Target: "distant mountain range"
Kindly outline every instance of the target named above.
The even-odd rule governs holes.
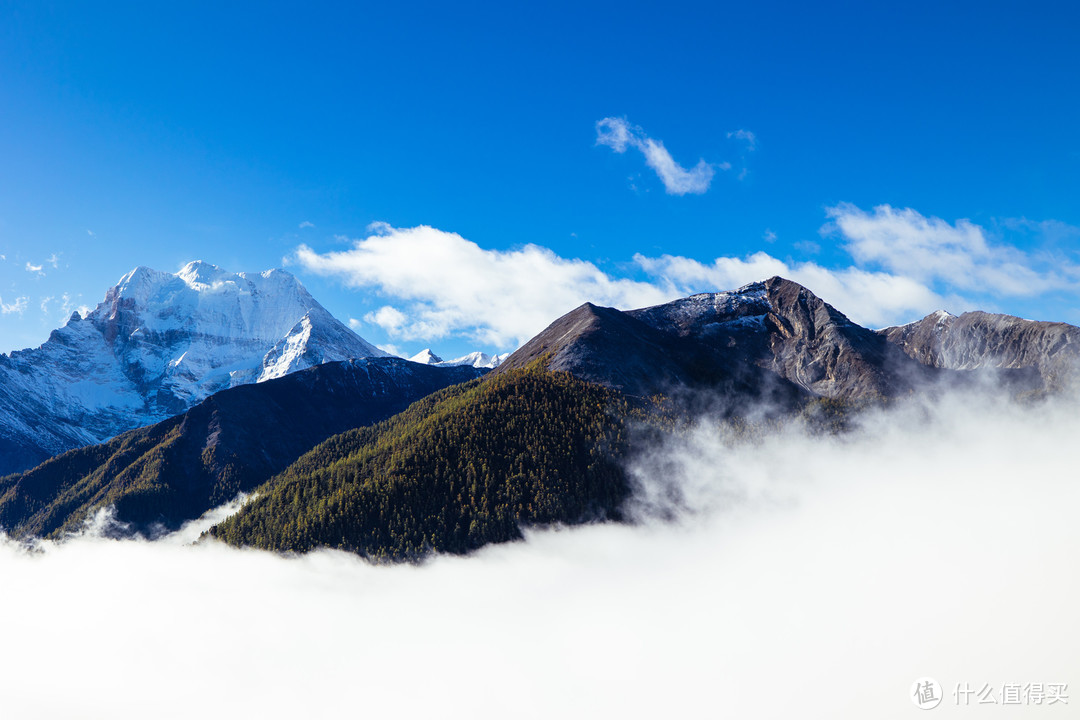
[[[1080,328],[986,313],[934,313],[915,323],[876,331],[859,326],[806,288],[776,276],[729,292],[700,294],[655,307],[626,311],[586,304],[564,315],[506,359],[476,354],[446,363],[426,349],[410,362],[386,357],[326,364],[287,377],[219,392],[185,413],[98,445],[65,453],[30,471],[0,479],[0,525],[20,535],[67,533],[97,509],[110,505],[136,530],[175,526],[242,490],[257,488],[257,497],[212,532],[231,543],[284,550],[338,547],[373,558],[412,559],[432,551],[465,552],[487,543],[513,539],[525,525],[617,518],[630,490],[623,466],[629,452],[696,414],[805,413],[824,400],[841,409],[948,387],[985,382],[1004,384],[1013,392],[1037,396],[1075,385]],[[103,367],[129,369],[123,378],[160,413],[237,382],[265,379],[334,353],[371,347],[309,309],[256,362],[257,350],[235,351],[246,360],[204,373],[142,373],[115,358],[160,358],[191,346],[202,359],[227,345],[207,339],[191,343],[194,325],[177,319],[126,321],[118,296],[137,297],[121,283],[98,309],[91,339],[105,346]],[[227,336],[230,321],[212,313],[217,340]],[[79,383],[79,365],[68,368],[69,383]],[[0,390],[18,398],[18,387],[4,383]],[[297,304],[262,298],[269,308]],[[184,285],[215,286],[170,275]],[[154,303],[135,300],[130,314]],[[65,348],[63,330],[49,342]],[[157,340],[143,348],[140,331]],[[61,353],[54,349],[40,356],[50,361]],[[176,367],[189,361],[181,351]]]
[[[509,357],[509,353],[492,355],[479,351],[475,351],[461,357],[448,361],[444,360],[433,352],[429,347],[409,358],[410,361],[428,365],[443,367],[464,366],[487,369],[495,368],[504,360]]]

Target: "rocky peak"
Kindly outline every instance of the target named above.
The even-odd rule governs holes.
[[[943,311],[937,311],[916,322],[877,331],[881,336],[918,362],[932,367],[953,370],[974,370],[989,369],[1016,370],[1031,369],[1040,375],[1045,386],[1054,388],[1075,382],[1080,366],[1080,328],[1065,323],[1033,321],[1013,316],[976,311],[953,316]]]

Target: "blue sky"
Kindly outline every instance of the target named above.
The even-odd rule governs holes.
[[[1043,319],[1080,322],[1080,92],[1080,54],[1072,37],[1080,12],[1063,3],[731,3],[549,3],[526,9],[503,3],[179,4],[111,3],[108,11],[78,3],[1,3],[0,24],[0,352],[40,344],[78,305],[94,305],[120,276],[139,264],[172,271],[194,258],[243,272],[287,265],[325,306],[372,341],[409,354],[429,345],[445,356],[476,348],[506,350],[583,300],[628,307],[695,291],[720,290],[777,272],[797,279],[859,321],[873,326],[912,320],[942,305],[954,313],[978,307]]]

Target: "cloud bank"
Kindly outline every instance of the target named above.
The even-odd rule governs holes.
[[[866,211],[848,203],[827,209],[828,222],[821,228],[822,239],[835,241],[853,260],[848,266],[830,267],[811,260],[783,259],[763,251],[740,257],[722,256],[706,261],[673,254],[633,256],[632,278],[614,275],[585,260],[563,257],[537,244],[511,250],[489,250],[454,233],[427,226],[400,228],[377,222],[366,238],[351,241],[351,248],[322,253],[302,244],[291,259],[313,273],[340,278],[349,286],[373,292],[391,301],[366,313],[364,321],[382,328],[392,339],[434,341],[455,333],[509,351],[544,329],[551,321],[587,301],[626,310],[657,304],[695,293],[725,291],[776,275],[797,281],[865,327],[882,327],[910,322],[942,308],[954,313],[980,308],[989,309],[1004,298],[1033,298],[1052,291],[1080,292],[1080,267],[1063,257],[1028,253],[994,240],[985,229],[962,218],[954,223],[885,204]],[[803,242],[798,247],[808,255],[822,250],[817,243]]]
[[[596,123],[596,144],[609,147],[617,153],[623,153],[629,148],[634,148],[643,154],[647,166],[655,172],[663,184],[667,193],[673,195],[702,194],[707,191],[715,174],[716,168],[729,169],[729,164],[711,165],[701,158],[694,167],[688,170],[675,161],[662,142],[646,135],[642,128],[632,125],[624,118],[607,117]]]
[[[463,333],[476,340],[503,348],[520,344],[560,316],[586,301],[623,307],[651,305],[671,299],[674,291],[652,283],[612,277],[588,261],[560,257],[550,250],[533,244],[507,251],[487,250],[457,234],[426,226],[399,229],[380,224],[369,237],[353,241],[351,249],[320,253],[303,244],[295,252],[295,261],[309,271],[342,279],[348,286],[374,290],[404,303],[401,307],[385,306],[368,314],[364,319],[385,329],[392,337],[407,340],[443,338],[452,333]]]
[[[0,655],[5,713],[13,717],[184,718],[240,714],[253,717],[505,717],[555,717],[907,718],[918,712],[907,694],[916,677],[934,676],[947,692],[939,714],[964,715],[951,694],[957,684],[1066,683],[1076,692],[1074,649],[1080,641],[1080,567],[1074,561],[1080,542],[1080,487],[1072,478],[1071,440],[1080,432],[1080,418],[1072,404],[1027,409],[969,396],[870,419],[850,437],[814,439],[793,428],[741,445],[708,423],[641,458],[635,469],[644,524],[530,532],[526,541],[492,548],[468,558],[440,558],[420,567],[373,567],[340,553],[323,552],[296,559],[209,545],[106,541],[89,537],[28,554],[9,542],[0,545],[6,651]],[[1073,707],[1058,704],[1013,713],[1049,718],[1068,717]],[[657,506],[680,510],[677,523],[652,521]],[[975,705],[971,717],[992,712]]]

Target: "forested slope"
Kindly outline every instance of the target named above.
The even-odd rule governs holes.
[[[233,544],[301,553],[322,546],[349,550],[374,559],[410,560],[432,551],[464,553],[486,544],[519,538],[525,525],[560,523],[574,524],[619,516],[619,507],[630,491],[622,464],[627,448],[627,420],[644,413],[632,409],[618,392],[579,380],[567,373],[547,372],[542,358],[527,367],[446,389],[418,402],[404,412],[380,424],[335,436],[312,450],[261,489],[256,500],[211,530],[212,535]]]

